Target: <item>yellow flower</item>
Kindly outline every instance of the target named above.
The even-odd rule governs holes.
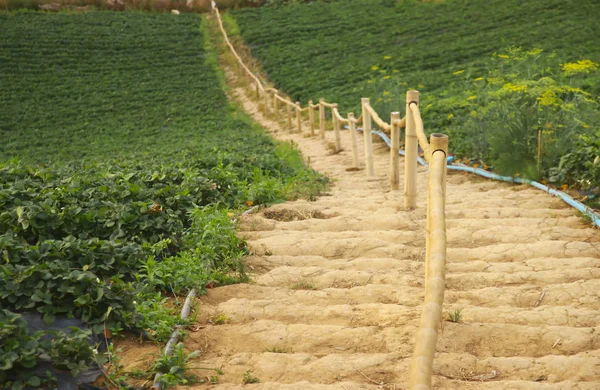
[[[479,77],[474,79],[475,81],[479,81],[483,80],[483,77]]]
[[[563,72],[569,75],[580,73],[590,73],[591,71],[595,71],[599,69],[599,64],[594,62],[590,60],[580,60],[575,63],[571,63],[561,64]]]
[[[475,95],[471,95],[473,96],[469,96],[466,100],[468,100],[468,101],[476,99],[478,97]]]
[[[583,123],[582,126],[582,127],[587,129],[591,127],[587,124]]]
[[[386,80],[391,78],[391,76],[389,75],[387,75],[383,77],[383,79],[387,79]]]
[[[374,71],[380,70],[378,69],[380,68],[376,65],[372,65],[374,66],[371,66],[371,70]]]
[[[465,70],[460,70],[453,72],[453,75],[458,75],[464,73]]]
[[[497,55],[498,58],[507,59],[511,58],[510,57],[510,56],[504,54],[501,54]]]
[[[383,96],[389,96],[391,94],[390,91],[383,91]]]
[[[542,52],[544,50],[537,48],[535,48],[526,52],[527,55],[536,55]]]
[[[519,93],[522,92],[527,92],[528,88],[526,85],[509,83],[505,83],[502,89],[506,91]]]
[[[557,97],[555,92],[553,90],[547,89],[542,93],[540,97],[537,98],[537,100],[541,106],[559,106],[561,102],[561,100]]]
[[[377,102],[382,102],[383,101],[383,97],[382,99],[381,97],[377,99]]]
[[[450,120],[454,117],[453,113],[450,113],[447,117],[448,120]]]
[[[389,60],[393,58],[392,57],[388,55],[387,55],[383,57],[385,60]]]
[[[399,73],[399,70],[394,69],[393,71],[392,69],[392,73]]]
[[[375,81],[372,80],[368,80],[367,83],[371,84]]]

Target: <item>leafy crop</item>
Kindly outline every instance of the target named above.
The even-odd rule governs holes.
[[[155,340],[164,341],[179,321],[176,307],[165,304],[165,294],[185,294],[189,289],[236,282],[245,278],[241,257],[246,253],[245,243],[236,237],[234,217],[248,203],[268,203],[296,197],[313,197],[324,187],[324,179],[305,167],[294,145],[276,143],[228,103],[196,15],[94,12],[77,14],[18,12],[0,14],[0,131],[4,141],[0,147],[0,282],[1,331],[18,344],[0,350],[0,384],[18,386],[14,374],[21,368],[37,364],[40,350],[46,352],[60,368],[77,372],[91,359],[90,348],[80,348],[85,339],[79,335],[56,335],[54,347],[38,343],[39,335],[27,335],[19,312],[38,312],[50,324],[57,316],[81,318],[97,333],[107,327],[115,331],[132,328]]]
[[[600,80],[600,46],[594,44],[599,33],[595,1],[583,0],[576,5],[558,0],[537,0],[524,2],[516,0],[450,0],[439,2],[380,0],[349,0],[236,10],[231,12],[230,24],[236,23],[246,44],[260,61],[268,77],[295,100],[306,102],[323,97],[332,102],[338,102],[342,111],[360,112],[360,97],[370,97],[374,107],[386,118],[391,111],[404,111],[405,90],[416,89],[421,92],[421,110],[428,131],[449,133],[452,152],[465,157],[483,159],[483,163],[503,173],[550,179],[562,184],[575,184],[583,188],[596,188],[599,151],[595,145],[598,138],[597,108]],[[542,157],[538,169],[537,146],[540,129],[542,133]],[[511,85],[528,85],[528,93],[510,90]],[[518,47],[523,48],[519,59]]]

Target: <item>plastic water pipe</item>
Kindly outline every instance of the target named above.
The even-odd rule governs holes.
[[[459,164],[453,164],[454,156],[447,157],[449,165],[446,167],[450,170],[469,172],[494,180],[522,184],[528,184],[549,194],[557,197],[572,207],[589,217],[596,227],[600,227],[600,216],[591,209],[582,203],[574,199],[566,193],[551,188],[538,182],[516,177],[506,176],[499,175],[479,168],[475,168]],[[387,135],[381,131],[372,129],[372,133],[378,135],[388,147],[391,147],[391,141]],[[426,160],[418,156],[417,162],[423,166],[427,166]],[[405,150],[400,150],[399,153],[401,156],[405,156]],[[362,127],[355,130],[362,131]],[[343,128],[349,129],[348,125]]]

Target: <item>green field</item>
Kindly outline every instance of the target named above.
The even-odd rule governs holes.
[[[0,131],[3,141],[0,147],[0,302],[0,384],[13,387],[16,374],[33,386],[39,382],[23,370],[36,364],[42,351],[51,355],[56,368],[78,372],[93,357],[84,335],[55,335],[61,342],[49,344],[36,335],[26,335],[23,321],[12,312],[40,312],[49,324],[57,317],[79,318],[98,330],[137,330],[156,342],[166,341],[177,322],[179,306],[164,302],[166,295],[185,294],[191,289],[246,280],[241,259],[246,252],[246,244],[235,236],[235,217],[249,205],[271,203],[297,197],[313,198],[324,186],[324,180],[305,166],[299,153],[288,144],[276,143],[228,102],[215,53],[203,31],[205,27],[200,16],[123,12],[57,13],[16,12],[0,14]]]
[[[228,30],[240,33],[252,53],[261,63],[266,75],[276,86],[294,99],[304,102],[325,97],[327,101],[339,103],[342,111],[360,112],[360,97],[370,97],[374,107],[386,118],[391,111],[404,111],[405,90],[416,89],[421,92],[422,112],[428,132],[449,133],[451,152],[463,157],[477,159],[481,165],[495,166],[498,172],[564,183],[587,189],[596,188],[600,178],[600,163],[592,163],[599,154],[600,135],[598,115],[600,38],[600,2],[596,0],[569,1],[555,0],[520,1],[516,0],[454,0],[430,2],[386,0],[352,0],[321,2],[299,2],[287,6],[240,9],[227,14]],[[561,65],[582,60],[591,61],[591,67],[569,75]],[[543,145],[539,172],[537,168],[537,139],[541,130]]]

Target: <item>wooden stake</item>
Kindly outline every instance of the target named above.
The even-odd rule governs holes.
[[[360,162],[358,152],[358,143],[357,139],[355,118],[354,113],[348,113],[349,125],[351,135],[352,143],[352,150],[353,154],[354,168],[359,169],[360,169]]]
[[[427,245],[430,249],[426,256],[426,269],[425,300],[421,315],[419,329],[417,333],[415,347],[411,361],[409,388],[413,390],[432,390],[433,360],[435,353],[438,331],[441,322],[445,285],[446,251],[445,197],[446,191],[446,159],[448,148],[448,137],[442,134],[432,134],[430,141],[432,154],[430,159],[428,192],[429,196],[428,207],[428,224]]]
[[[256,85],[255,89],[256,97],[257,102],[260,102],[260,92],[259,85],[258,83],[254,84]]]
[[[316,135],[314,133],[315,128],[314,123],[314,109],[312,108],[313,102],[311,99],[308,103],[309,109],[308,108],[309,115],[310,135],[312,136]]]
[[[320,98],[319,105],[319,119],[320,133],[320,137],[321,139],[325,139],[325,113],[324,98]]]
[[[279,99],[277,98],[278,92],[276,89],[273,94],[273,98],[274,114],[275,119],[277,119],[279,115]]]
[[[264,102],[264,110],[265,116],[269,117],[269,103],[268,99],[269,91],[265,89],[263,93],[265,95],[263,96]]]
[[[292,118],[292,109],[290,105],[291,104],[286,104],[287,110],[287,120],[288,128],[290,132],[293,131]]]
[[[334,128],[335,140],[335,144],[336,152],[340,152],[342,148],[341,144],[340,123],[339,118],[335,114],[333,111],[335,109],[337,109],[337,103],[334,108],[332,108],[332,116],[333,120]]]
[[[372,138],[371,131],[372,125],[371,120],[371,116],[367,108],[369,104],[369,98],[362,98],[361,101],[362,105],[363,127],[363,131],[365,148],[366,168],[366,172],[368,177],[374,177],[374,166],[372,146]]]
[[[394,123],[401,118],[399,112],[392,112],[390,121],[391,125],[391,138],[390,161],[391,165],[390,180],[392,190],[399,190],[399,145],[400,141],[399,136],[399,127]]]
[[[297,126],[297,130],[299,134],[302,134],[301,111],[300,101],[299,103],[297,100],[296,105],[296,114]]]
[[[416,180],[417,170],[418,142],[416,132],[416,127],[413,115],[410,109],[410,104],[419,104],[419,91],[407,91],[406,100],[406,116],[405,139],[405,147],[406,151],[405,160],[405,177],[404,200],[405,209],[413,209],[416,207],[417,199],[417,184]]]
[[[541,165],[542,145],[542,131],[540,128],[538,131],[538,141],[537,160],[537,171],[539,177],[541,174]]]

